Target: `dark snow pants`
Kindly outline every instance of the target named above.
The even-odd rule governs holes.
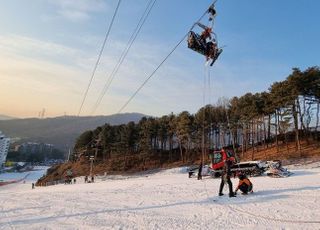
[[[248,185],[244,183],[240,186],[239,185],[239,189],[242,193],[247,194],[247,193],[252,191],[252,185]]]
[[[233,195],[233,192],[232,183],[230,179],[230,176],[223,175],[221,178],[220,188],[219,190],[219,194],[222,194],[223,189],[225,182],[228,183],[229,189],[229,195]]]

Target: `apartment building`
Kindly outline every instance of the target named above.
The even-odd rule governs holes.
[[[6,137],[5,136],[0,130],[0,168],[4,167],[4,164],[6,160],[7,155],[9,150],[10,142],[10,138]]]

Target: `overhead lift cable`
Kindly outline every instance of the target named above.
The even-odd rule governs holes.
[[[93,80],[95,74],[98,66],[107,41],[112,27],[116,16],[121,2],[121,0],[118,0],[118,4],[117,5],[111,21],[107,31],[101,48],[96,62],[92,73],[91,76],[90,80],[88,84],[82,100],[78,113],[78,117],[80,114],[87,96],[88,92]]]
[[[188,31],[178,43],[172,50],[164,59],[157,67],[149,76],[143,83],[135,92],[129,99],[121,108],[117,113],[118,114],[122,112],[123,110],[129,103],[137,94],[143,87],[151,78],[157,71],[165,62],[177,48],[185,39],[188,35],[189,33]],[[92,139],[92,140],[88,142],[85,146],[86,147],[92,145],[95,140],[96,139]],[[203,17],[207,14],[208,10],[206,10],[203,14],[198,20],[197,22],[201,21]],[[194,28],[195,24],[191,27],[190,31],[191,30]],[[102,132],[101,130],[101,132],[96,135],[99,136]]]
[[[138,93],[144,86],[154,75],[158,70],[166,61],[171,55],[178,47],[187,37],[189,33],[190,32],[187,32],[178,43],[174,47],[171,51],[163,60],[149,76],[141,85],[134,93],[126,102],[118,111],[117,113],[121,113],[131,101]],[[203,17],[207,14],[208,10],[206,10],[202,16],[197,20],[197,22],[201,21]],[[191,27],[190,31],[191,30],[194,28],[194,27],[196,23]]]
[[[99,97],[92,110],[91,114],[93,114],[96,110],[100,104],[104,96],[107,92],[112,82],[120,68],[128,53],[131,47],[136,39],[148,17],[157,0],[150,0],[147,5],[145,10],[139,21],[130,38],[126,46],[112,72],[109,76],[107,81]]]

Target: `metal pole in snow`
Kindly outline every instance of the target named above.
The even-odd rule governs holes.
[[[93,166],[93,164],[94,156],[90,156],[90,162],[91,160],[90,169],[90,178],[92,176]]]

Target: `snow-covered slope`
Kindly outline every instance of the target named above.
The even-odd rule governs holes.
[[[24,180],[26,183],[29,182],[35,182],[42,176],[43,176],[48,168],[49,167],[43,166],[36,166],[38,167],[34,167],[34,171],[30,171],[21,173],[15,172],[17,173],[0,173],[0,181],[6,181],[19,180],[25,178]]]
[[[235,198],[217,197],[220,180],[207,178],[201,181],[191,178],[181,169],[168,170],[153,174],[130,177],[116,177],[100,179],[96,183],[84,184],[82,178],[77,179],[78,183],[70,185],[60,185],[45,187],[38,187],[32,190],[29,182],[0,187],[0,229],[185,229],[319,229],[320,223],[320,170],[319,164],[309,168],[301,168],[297,170],[291,170],[296,174],[287,178],[270,178],[266,176],[251,178],[254,185],[254,193],[247,196],[239,195]],[[232,179],[235,188],[237,180]],[[227,195],[227,189],[223,192]]]

